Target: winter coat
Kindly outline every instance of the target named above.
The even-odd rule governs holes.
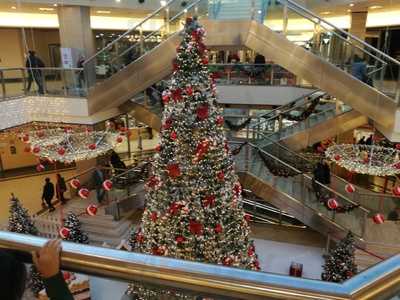
[[[54,196],[54,187],[53,183],[49,182],[44,185],[43,190],[42,199],[51,200]]]

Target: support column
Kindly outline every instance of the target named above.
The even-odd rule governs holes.
[[[86,59],[95,53],[95,46],[93,34],[90,21],[90,7],[82,6],[58,6],[58,14],[60,37],[62,61],[64,67],[75,68],[77,67],[79,59],[82,57]],[[69,89],[73,88],[76,89],[84,87],[77,74],[72,74],[72,72],[68,72],[69,74],[64,74],[64,78],[66,78],[66,88]],[[91,75],[86,77],[86,80],[90,80],[95,75],[94,70],[94,64],[90,73],[90,74]],[[88,81],[84,84],[88,85]]]
[[[351,22],[350,33],[364,41],[366,36],[366,25],[368,13],[367,11],[362,11],[358,12],[352,12],[351,15]]]

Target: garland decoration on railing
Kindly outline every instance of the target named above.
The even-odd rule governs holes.
[[[299,173],[286,166],[282,165],[281,163],[277,161],[272,159],[272,158],[267,156],[260,150],[258,150],[258,154],[263,162],[265,166],[274,176],[285,177],[292,177],[298,175],[299,175]]]
[[[316,199],[321,203],[321,205],[325,206],[327,210],[331,211],[335,211],[337,213],[347,213],[352,211],[360,206],[359,204],[345,204],[343,205],[338,202],[334,197],[332,197],[331,193],[327,190],[321,191],[324,187],[320,185],[313,179],[312,184],[312,189],[315,194]]]
[[[292,121],[296,121],[298,122],[306,120],[315,110],[317,106],[320,102],[321,97],[317,97],[319,98],[314,99],[308,107],[298,116],[294,116],[289,113],[284,113],[283,116],[284,118],[289,120]]]
[[[239,154],[241,152],[242,148],[248,144],[248,142],[245,142],[243,143],[239,146],[231,151],[231,154],[235,156]]]
[[[243,129],[251,122],[251,118],[249,117],[243,122],[239,124],[234,124],[230,121],[229,120],[225,120],[225,123],[229,129],[230,130],[235,131],[235,132],[239,131]]]

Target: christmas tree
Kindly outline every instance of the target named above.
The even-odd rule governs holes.
[[[37,236],[39,232],[35,226],[29,215],[27,210],[24,208],[22,206],[18,199],[13,195],[11,196],[10,203],[8,229],[9,231],[18,233],[34,235]],[[39,273],[33,264],[30,268],[30,273],[28,286],[31,288],[32,292],[36,295],[44,288],[43,282]]]
[[[69,212],[67,217],[64,222],[64,228],[61,230],[64,232],[63,236],[63,240],[70,241],[77,243],[84,244],[88,244],[89,242],[87,234],[81,230],[81,223],[77,216],[73,213]]]
[[[258,262],[253,243],[249,239],[249,227],[241,202],[241,186],[234,170],[233,160],[226,141],[223,127],[224,121],[216,102],[216,86],[208,71],[207,51],[203,42],[205,32],[195,19],[188,18],[186,23],[181,44],[178,48],[177,60],[173,62],[174,71],[169,88],[163,92],[164,111],[162,121],[161,143],[156,149],[160,152],[155,156],[152,175],[146,184],[146,208],[143,215],[141,228],[136,232],[132,242],[135,250],[145,253],[166,256],[188,260],[220,264],[255,270],[259,269]]]
[[[327,281],[336,282],[340,283],[354,276],[357,272],[357,267],[355,263],[354,250],[355,252],[354,241],[354,237],[350,231],[345,238],[341,240],[338,244],[334,249],[330,250],[329,254],[325,255],[324,254],[325,264],[323,267],[324,271],[321,276],[323,281]]]

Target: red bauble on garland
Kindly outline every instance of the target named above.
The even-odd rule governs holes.
[[[98,208],[96,205],[92,204],[90,205],[86,208],[86,210],[87,214],[91,216],[95,216],[97,214]]]
[[[155,148],[155,151],[160,152],[161,150],[161,145],[159,144],[157,144]]]
[[[186,239],[182,236],[177,236],[175,239],[175,240],[177,243],[178,244],[182,244],[185,240]]]
[[[173,122],[172,118],[168,118],[164,121],[166,122],[162,125],[163,129],[167,129],[171,128],[171,127],[173,123]]]
[[[172,178],[176,178],[180,176],[181,175],[181,171],[179,165],[174,163],[167,166],[167,168],[168,176]]]
[[[69,229],[65,227],[64,227],[59,230],[59,234],[63,240],[64,239],[65,239],[69,237],[70,233],[70,229]]]
[[[216,121],[217,125],[222,126],[224,123],[224,118],[222,116],[218,116],[216,119]]]
[[[251,220],[251,215],[246,213],[245,212],[244,219],[247,221],[245,222],[250,222]]]
[[[36,167],[36,170],[37,172],[41,172],[45,170],[45,166],[44,165],[40,163],[40,165],[39,163]]]
[[[339,205],[336,199],[332,198],[327,201],[327,205],[329,209],[333,210],[337,209]]]
[[[203,225],[200,223],[194,220],[190,220],[189,223],[189,231],[194,235],[202,235],[203,231]]]
[[[95,143],[91,143],[93,144],[89,144],[88,147],[90,150],[95,150],[97,147]]]
[[[75,189],[79,189],[81,185],[79,180],[77,179],[72,179],[70,183],[71,187]]]
[[[103,189],[107,191],[110,191],[112,189],[113,185],[112,181],[110,180],[105,180],[102,184]]]
[[[90,193],[90,191],[86,188],[82,188],[78,191],[78,195],[83,199],[87,199],[89,197]]]
[[[238,182],[237,181],[234,185],[233,190],[236,196],[239,196],[241,194],[242,188],[240,183]]]
[[[227,257],[223,259],[223,265],[228,266],[232,265],[233,261],[232,258],[228,257]]]
[[[29,142],[29,136],[30,135],[26,134],[22,137],[22,141],[25,143]]]
[[[177,134],[174,130],[172,133],[171,131],[170,138],[175,141],[177,138]]]
[[[65,154],[66,150],[64,150],[66,149],[62,147],[58,149],[57,152],[60,156],[66,155]]]
[[[208,105],[202,105],[198,107],[196,111],[197,118],[202,121],[208,118],[209,113],[209,109]]]
[[[220,171],[217,173],[217,177],[219,181],[223,181],[225,179],[225,175],[224,171]]]
[[[376,213],[373,217],[373,220],[375,224],[383,224],[385,220],[384,215],[379,213],[377,215]]]
[[[120,136],[119,135],[116,139],[117,144],[118,143],[122,143],[123,142],[123,138]]]
[[[32,150],[32,151],[34,154],[38,154],[41,150],[39,146],[35,146]]]
[[[191,86],[190,86],[186,88],[186,93],[188,96],[192,96],[193,94],[193,90]]]

